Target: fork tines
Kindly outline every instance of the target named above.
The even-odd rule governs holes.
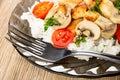
[[[6,39],[10,41],[14,46],[19,47],[34,54],[38,56],[39,56],[44,53],[41,51],[44,51],[46,46],[46,42],[42,41],[42,39],[38,39],[34,38],[33,37],[26,34],[14,27],[11,27],[14,29],[9,29],[9,33],[8,34],[10,37],[10,39],[6,37]]]

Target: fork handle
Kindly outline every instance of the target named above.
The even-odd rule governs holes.
[[[105,53],[96,52],[90,51],[70,51],[73,53],[70,55],[75,56],[81,55],[86,56],[92,56],[96,57],[110,61],[116,63],[120,64],[120,57],[112,55]]]

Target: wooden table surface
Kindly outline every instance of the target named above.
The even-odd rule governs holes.
[[[7,31],[8,27],[8,23],[11,13],[17,4],[18,2],[19,4],[20,0],[0,0],[0,80],[93,80],[93,79],[76,78],[72,78],[59,75],[48,72],[33,65],[28,62],[22,57],[21,57],[15,49],[5,38]],[[116,76],[112,77],[107,77],[95,79],[94,80],[120,80],[120,76]]]

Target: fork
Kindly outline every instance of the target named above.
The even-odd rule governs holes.
[[[26,34],[23,32],[14,27],[12,27],[11,29],[10,27],[8,34],[10,38],[6,37],[7,40],[11,42],[14,46],[19,47],[27,51],[32,52],[30,53],[38,57],[43,60],[51,62],[56,62],[67,57],[72,56],[92,56],[103,59],[109,61],[120,64],[120,58],[119,56],[109,55],[111,54],[97,52],[91,51],[81,51],[69,50],[62,48],[57,48],[55,47],[51,44],[43,41],[42,38],[35,38],[27,34]]]

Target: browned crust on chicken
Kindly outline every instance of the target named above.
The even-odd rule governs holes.
[[[66,28],[72,31],[74,33],[75,33],[75,29],[78,23],[79,23],[84,19],[75,19],[77,20],[72,20],[72,23],[71,21],[70,25]]]
[[[98,18],[100,14],[99,13],[94,11],[95,12],[89,11],[88,10],[85,14],[84,18],[85,16],[85,20],[86,19],[93,22]]]
[[[83,1],[82,3],[75,7],[72,11],[72,18],[75,19],[83,18],[85,14],[85,13],[87,10],[87,6]]]

